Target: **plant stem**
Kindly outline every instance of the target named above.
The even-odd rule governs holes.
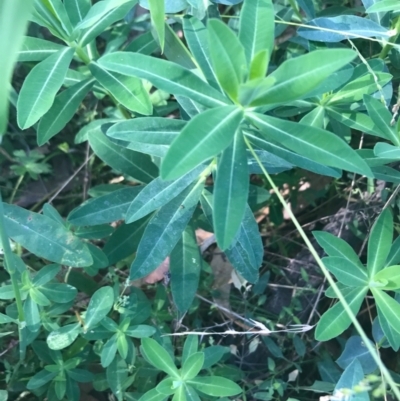
[[[19,287],[17,273],[17,269],[14,262],[13,258],[13,254],[10,246],[9,239],[6,233],[6,229],[4,219],[4,212],[1,194],[0,192],[0,238],[4,252],[4,256],[5,266],[10,276],[14,293],[16,303],[18,312],[18,323],[20,348],[20,360],[23,360],[25,357],[25,342],[23,338],[23,331],[26,324],[25,321],[22,300]]]
[[[337,296],[343,307],[363,341],[365,346],[368,350],[380,369],[387,382],[391,387],[393,392],[399,401],[400,399],[400,391],[389,372],[380,359],[374,347],[371,343],[351,309],[340,290],[333,279],[331,275],[323,263],[316,250],[308,238],[303,229],[290,208],[274,183],[272,179],[262,164],[248,139],[244,135],[244,138],[248,148],[259,165],[262,171],[284,208],[288,214],[303,240],[331,286]]]
[[[389,39],[388,43],[386,43],[381,52],[378,58],[385,59],[391,49],[393,44],[397,39],[400,33],[400,17],[398,17],[394,28],[396,33],[392,36]]]

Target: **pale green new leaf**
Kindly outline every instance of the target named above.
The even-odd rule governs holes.
[[[375,222],[371,230],[368,242],[367,268],[370,279],[374,277],[376,273],[383,269],[391,247],[393,236],[393,217],[391,211],[388,209],[384,209]]]
[[[315,333],[315,337],[317,341],[327,341],[338,336],[350,326],[351,320],[344,308],[341,302],[339,302],[325,312],[318,323]],[[345,299],[354,315],[357,315],[364,298],[368,291],[368,287],[363,288],[357,287],[346,294],[344,294]]]
[[[15,62],[18,56],[18,51],[21,46],[31,13],[33,9],[33,0],[2,0],[0,4],[0,55],[1,53],[0,62],[0,142],[2,136],[6,129],[8,120],[8,106],[9,98],[10,80]]]
[[[158,176],[158,169],[149,156],[127,149],[115,144],[108,139],[106,135],[94,132],[90,132],[88,136],[90,145],[98,157],[108,165],[117,170],[129,175],[139,181],[145,183],[150,182]]]
[[[102,349],[101,356],[101,364],[103,367],[107,367],[111,364],[114,359],[117,352],[117,334],[114,334],[104,345]]]
[[[197,204],[204,185],[204,178],[190,186],[179,195],[159,210],[150,221],[146,228],[138,248],[136,257],[131,266],[130,279],[135,279],[143,277],[150,273],[161,264],[174,248],[191,217]]]
[[[263,135],[267,139],[271,139],[291,150],[300,154],[314,161],[328,166],[335,167],[358,173],[370,177],[374,176],[366,163],[349,145],[336,135],[324,130],[289,121],[279,119],[272,117],[251,112],[246,115],[250,121],[258,127]]]
[[[181,370],[181,375],[183,380],[189,380],[193,379],[198,375],[202,368],[204,363],[204,353],[202,352],[196,352],[188,357],[186,361],[184,363]]]
[[[224,90],[233,100],[237,100],[239,85],[243,82],[247,72],[247,66],[244,48],[232,30],[224,23],[220,20],[212,19],[208,21],[207,29],[208,29],[209,48],[212,64],[219,83]]]
[[[124,75],[133,76],[148,80],[156,87],[166,92],[187,97],[208,107],[218,107],[228,103],[228,100],[218,91],[206,83],[193,72],[177,64],[157,58],[137,53],[121,52],[117,52],[103,56],[97,62],[108,70],[117,72]]]
[[[219,83],[212,66],[206,27],[200,20],[195,17],[190,17],[186,16],[183,20],[183,27],[186,40],[190,50],[196,60],[209,84],[215,88],[220,89]]]
[[[227,249],[232,243],[239,229],[246,209],[249,186],[249,172],[247,162],[247,153],[243,135],[240,129],[237,129],[233,141],[222,153],[217,165],[217,176],[214,186],[213,209],[213,225],[218,245],[223,250]]]
[[[271,55],[274,47],[274,39],[275,35],[274,28],[274,7],[271,0],[254,0],[250,1],[244,1],[240,16],[239,38],[245,50],[247,61],[250,64],[256,57],[261,52],[266,50],[270,56]],[[268,66],[268,59],[266,59],[259,71],[264,71],[264,77]]]
[[[62,130],[72,118],[83,100],[95,82],[93,79],[88,79],[77,84],[69,88],[57,95],[51,108],[42,118],[39,123],[37,131],[37,141],[39,146],[43,145],[50,139]]]
[[[198,287],[201,269],[201,257],[194,232],[192,228],[189,225],[183,232],[181,238],[172,251],[170,257],[171,289],[174,302],[178,310],[182,313],[186,312],[189,309],[196,294]]]
[[[153,109],[149,95],[144,88],[141,80],[137,78],[123,75],[114,72],[112,73],[105,69],[95,62],[89,63],[89,68],[92,74],[103,87],[112,94],[114,98],[129,110],[145,115],[151,115],[153,110]]]
[[[330,272],[334,274],[338,281],[348,286],[353,287],[365,287],[368,283],[368,277],[365,269],[352,261],[346,258],[333,256],[334,257],[326,257],[322,259],[323,263]]]
[[[28,75],[23,84],[18,98],[17,107],[17,119],[19,127],[22,129],[28,128],[37,122],[51,107],[54,101],[55,96],[62,85],[75,50],[72,48],[65,48],[50,56],[35,66]]]
[[[163,161],[161,168],[161,178],[168,180],[175,179],[185,174],[203,162],[217,155],[227,147],[233,141],[234,135],[243,117],[243,111],[235,106],[225,106],[208,110],[194,117],[185,127],[171,145],[169,150]]]
[[[395,290],[400,289],[400,265],[394,265],[385,268],[381,270],[372,278],[373,282],[378,283],[382,283],[383,287],[381,288],[386,291],[391,290]]]
[[[53,42],[38,38],[29,36],[25,36],[21,47],[17,54],[17,61],[23,62],[24,61],[41,61],[60,50],[66,48],[59,44]]]
[[[154,340],[149,338],[144,338],[141,342],[141,349],[147,361],[151,363],[156,368],[179,380],[180,376],[178,370],[175,365],[171,357],[165,349],[158,343]]]
[[[252,106],[259,106],[269,104],[287,102],[301,98],[309,92],[316,88],[333,73],[353,60],[357,55],[353,50],[345,49],[326,49],[324,50],[317,50],[307,54],[287,60],[281,64],[278,68],[265,79],[265,89],[261,84],[258,95],[253,98],[247,101]]]

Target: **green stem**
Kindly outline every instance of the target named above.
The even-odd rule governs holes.
[[[17,273],[17,269],[14,262],[13,258],[13,254],[10,246],[9,239],[6,233],[6,230],[4,218],[4,212],[1,194],[0,192],[0,239],[3,247],[5,267],[9,274],[11,279],[13,289],[18,312],[18,321],[20,352],[20,360],[23,360],[25,357],[25,342],[23,338],[23,331],[26,323],[25,322],[23,307],[18,280]]]
[[[378,58],[385,59],[392,47],[393,43],[395,43],[400,33],[400,17],[398,17],[394,28],[396,32],[395,35],[391,36],[388,42],[383,48]]]
[[[17,191],[19,188],[24,178],[25,174],[22,174],[18,179],[18,180],[14,188],[10,198],[9,203],[12,204]]]
[[[304,241],[310,252],[321,269],[323,273],[336,295],[353,324],[362,339],[364,344],[379,367],[388,384],[391,386],[393,392],[399,401],[400,399],[400,391],[392,377],[387,369],[380,359],[374,347],[371,343],[351,309],[340,290],[333,279],[331,275],[323,263],[316,250],[308,238],[300,224],[294,215],[291,209],[286,202],[258,157],[245,135],[244,138],[248,148],[259,165],[262,171],[284,208],[290,217],[297,230]]]

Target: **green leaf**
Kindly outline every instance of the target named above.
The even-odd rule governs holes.
[[[125,388],[126,382],[128,378],[128,367],[126,362],[118,355],[114,359],[112,363],[107,367],[106,373],[107,383],[109,384],[110,388],[118,400],[119,401],[123,401],[124,390]]]
[[[156,328],[152,326],[144,325],[133,325],[135,326],[130,326],[124,331],[126,335],[131,337],[138,338],[144,338],[152,336],[156,332]]]
[[[202,368],[204,363],[204,353],[202,352],[196,352],[188,357],[186,361],[184,363],[181,370],[181,375],[183,380],[189,380],[193,379],[198,375]]]
[[[215,345],[217,346],[211,346],[204,349],[203,351],[205,355],[205,360],[203,366],[204,370],[211,367],[215,364],[219,362],[224,355],[229,353],[229,349],[230,348],[219,345]]]
[[[41,387],[52,380],[57,376],[58,372],[50,372],[44,369],[35,374],[28,382],[27,385],[27,389],[32,390],[36,389]]]
[[[50,301],[49,300],[42,292],[35,288],[31,288],[29,291],[29,294],[33,301],[34,302],[38,305],[43,306],[48,306],[50,305]]]
[[[154,388],[148,391],[140,397],[138,401],[164,401],[167,397],[163,394],[158,392],[156,388]]]
[[[54,136],[61,131],[72,118],[83,100],[95,82],[93,79],[88,79],[70,87],[56,96],[53,104],[50,109],[42,118],[39,123],[37,131],[37,137],[38,145],[41,146]]]
[[[47,298],[54,302],[59,303],[67,303],[75,299],[77,292],[76,288],[68,284],[61,283],[57,283],[52,282],[44,285],[40,289]]]
[[[328,270],[334,274],[339,282],[351,287],[358,287],[360,286],[365,287],[368,283],[368,277],[366,271],[359,265],[348,259],[343,257],[338,257],[335,256],[331,257],[326,257],[322,259],[323,262]]]
[[[169,150],[163,161],[161,168],[161,175],[162,179],[169,180],[175,179],[185,174],[203,162],[215,156],[227,147],[233,141],[234,133],[242,120],[243,114],[242,110],[234,106],[224,106],[205,111],[191,119],[171,145]]]
[[[195,17],[190,16],[186,16],[183,19],[183,28],[186,40],[190,50],[209,84],[216,89],[220,89],[219,83],[212,66],[207,31],[206,27],[200,20]]]
[[[160,393],[165,395],[166,396],[174,394],[177,390],[174,386],[174,381],[172,377],[167,377],[159,383],[156,387],[157,391]]]
[[[187,311],[190,307],[197,291],[199,282],[201,267],[201,257],[194,232],[192,228],[189,225],[183,232],[181,238],[172,251],[170,257],[171,289],[174,302],[178,310],[183,313]]]
[[[372,278],[373,282],[381,282],[386,284],[382,287],[385,291],[390,290],[395,290],[400,289],[400,265],[394,265],[385,268],[381,270],[376,274]]]
[[[179,380],[180,379],[180,375],[171,357],[165,349],[158,343],[154,340],[149,338],[144,338],[141,342],[141,350],[144,356],[148,362],[158,369]]]
[[[172,62],[136,53],[118,52],[106,55],[99,59],[98,63],[108,70],[114,71],[124,75],[133,76],[148,80],[159,89],[172,94],[177,95],[185,96],[208,107],[215,107],[222,106],[227,103],[227,99],[219,92],[207,84],[193,72]]]
[[[105,2],[99,2],[91,8],[86,16],[76,28],[76,30],[80,30],[81,32],[79,39],[79,46],[83,47],[89,43],[98,36],[104,32],[104,30],[114,23],[124,18],[137,2],[137,0],[122,0],[118,2],[113,2],[109,1]],[[120,5],[116,7],[114,6],[119,3]]]
[[[101,367],[102,365],[104,369],[105,368],[110,365],[113,360],[114,360],[116,353],[117,355],[118,342],[117,344],[118,335],[114,334],[104,345],[103,349],[101,351]]]
[[[197,335],[188,335],[186,338],[183,348],[182,355],[182,366],[185,362],[192,354],[197,353],[199,344]]]
[[[128,355],[129,346],[127,337],[124,335],[119,335],[117,338],[117,346],[118,352],[121,357],[121,358],[126,359]]]
[[[192,380],[186,382],[191,385],[196,389],[207,395],[218,397],[225,397],[237,395],[243,392],[242,391],[241,387],[234,382],[230,380],[223,377],[214,376],[210,377],[198,377]]]
[[[72,26],[65,8],[64,3],[60,0],[37,0],[37,2],[41,2],[60,23],[64,32],[66,33],[67,37],[71,37],[72,31]]]
[[[318,174],[339,178],[342,174],[341,170],[331,168],[315,162],[305,157],[292,152],[285,148],[269,140],[262,138],[258,131],[254,130],[247,130],[243,132],[249,140],[255,145],[260,148],[287,161],[292,164],[304,169],[314,172]]]
[[[343,389],[352,389],[359,385],[364,379],[365,373],[364,375],[363,369],[360,362],[358,358],[354,358],[352,362],[348,365],[342,374],[335,387],[334,393],[342,392]],[[359,401],[368,401],[369,397],[368,392],[358,392],[352,396],[353,399]]]
[[[149,4],[152,25],[155,29],[162,53],[164,49],[165,39],[165,27],[164,23],[165,9],[165,5],[164,0],[148,0]]]
[[[107,131],[107,136],[112,138],[130,142],[138,142],[146,144],[165,145],[170,145],[186,125],[186,121],[181,120],[157,117],[147,117],[141,118],[137,118],[126,121],[122,121],[110,127]]]
[[[62,49],[66,49],[65,47],[59,44],[49,41],[35,37],[25,36],[21,47],[17,53],[17,61],[21,62],[32,61],[41,61],[45,59],[49,56],[54,54]]]
[[[132,202],[126,214],[126,223],[131,223],[145,216],[168,203],[185,189],[202,173],[205,168],[203,165],[196,168],[187,174],[175,181],[164,181],[159,177],[158,177],[146,186]]]
[[[398,160],[400,157],[400,147],[394,146],[387,143],[379,142],[375,144],[374,150],[374,154],[378,157],[384,159]]]
[[[85,324],[84,328],[85,332],[86,332],[97,324],[108,314],[112,307],[114,303],[114,290],[110,287],[102,287],[95,292],[91,298],[85,315]]]
[[[85,244],[77,238],[63,226],[46,216],[29,211],[14,205],[4,204],[4,216],[8,234],[13,240],[21,245],[35,255],[56,263],[76,267],[90,266],[93,262],[89,251]]]
[[[30,71],[23,84],[18,98],[17,107],[17,118],[18,124],[21,129],[25,129],[30,127],[38,121],[51,107],[54,101],[56,94],[62,85],[71,61],[75,51],[73,48],[64,48],[39,63]]]
[[[28,295],[23,305],[23,311],[25,316],[26,322],[26,324],[28,328],[31,332],[37,332],[41,326],[41,322],[39,309],[37,304],[32,299],[29,295]]]
[[[388,209],[384,209],[375,222],[371,230],[368,242],[367,267],[368,273],[370,278],[374,277],[384,266],[390,250],[393,237],[393,217],[391,211]]]
[[[90,145],[97,156],[109,166],[130,176],[141,182],[146,183],[150,182],[158,176],[158,169],[148,156],[117,145],[112,142],[103,134],[100,135],[91,131],[88,136]]]
[[[132,201],[140,192],[144,187],[140,185],[123,188],[87,201],[72,211],[68,217],[68,222],[76,226],[83,226],[87,225],[92,226],[108,223],[124,219],[127,210]]]
[[[84,19],[88,12],[91,6],[90,0],[68,0],[64,2],[65,9],[73,26],[77,25]]]
[[[95,62],[90,62],[89,67],[92,74],[103,87],[120,103],[129,110],[145,115],[152,115],[153,109],[149,95],[144,88],[141,80],[134,77],[122,75],[118,73],[108,71]]]
[[[124,224],[120,225],[106,243],[103,250],[106,255],[110,266],[128,257],[136,252],[146,227],[149,223],[150,217],[145,217],[133,223],[129,224],[130,225]]]
[[[386,320],[389,325],[398,333],[400,333],[400,304],[395,300],[383,291],[376,288],[370,288],[373,295],[378,309]]]
[[[370,169],[363,159],[348,145],[336,135],[324,130],[288,121],[278,119],[252,112],[246,116],[261,130],[261,132],[266,139],[271,139],[288,148],[312,160],[322,164],[354,172],[371,177],[372,173]]]
[[[15,61],[17,60],[19,50],[22,44],[25,32],[28,25],[28,21],[33,9],[33,0],[3,0],[0,4],[0,54],[4,55],[0,58],[0,69],[1,73],[0,86],[0,143],[2,134],[6,131],[8,119],[8,110],[10,86],[10,82],[12,75]]]
[[[150,221],[146,228],[138,248],[136,257],[131,266],[131,271],[130,276],[131,280],[143,277],[152,272],[157,266],[161,264],[170,253],[175,246],[190,219],[197,204],[204,184],[204,178],[190,186],[179,195],[159,210]]]
[[[275,35],[274,28],[274,8],[271,0],[254,0],[252,1],[245,1],[241,10],[240,19],[239,38],[244,47],[248,65],[266,50],[267,55],[271,55],[274,47],[274,39]],[[259,68],[260,74],[256,74],[257,78],[265,76],[267,70],[269,58],[261,57],[264,61]]]
[[[375,124],[374,131],[378,131],[381,135],[378,135],[390,141],[396,145],[400,147],[400,139],[397,133],[395,128],[390,125],[390,123],[393,117],[390,112],[381,101],[373,97],[368,95],[364,95],[363,99],[369,115]]]
[[[392,243],[389,254],[385,263],[385,266],[391,266],[396,264],[400,264],[400,236],[395,239],[396,240]]]
[[[364,95],[373,93],[377,91],[379,84],[382,88],[386,84],[393,78],[392,75],[387,73],[374,71],[374,75],[368,73],[365,75],[361,76],[356,79],[352,80],[342,88],[338,92],[331,95],[326,98],[324,103],[330,105],[334,104],[347,103],[351,103],[362,100]],[[374,79],[376,78],[378,82]]]
[[[233,100],[237,100],[239,84],[243,82],[244,78],[247,73],[247,64],[244,49],[238,38],[230,28],[220,20],[214,19],[210,19],[207,26],[208,32],[209,49],[213,68],[220,84],[223,89]],[[229,42],[229,46],[225,45]]]
[[[397,0],[383,0],[374,4],[374,3],[369,7],[366,10],[367,13],[383,12],[388,11],[400,11],[400,5]]]
[[[277,103],[284,103],[301,98],[309,92],[316,88],[333,73],[350,62],[356,57],[356,53],[352,50],[346,49],[326,49],[324,50],[317,50],[302,56],[289,59],[282,63],[276,70],[263,80],[264,84],[260,86],[258,94],[252,99],[248,101],[251,106],[258,106]]]
[[[60,265],[56,264],[51,264],[43,267],[35,274],[32,280],[32,282],[35,287],[39,287],[49,282],[54,278],[55,278],[60,271],[61,267]]]
[[[347,242],[340,238],[327,232],[323,231],[313,231],[313,235],[318,243],[324,250],[328,256],[335,257],[339,257],[347,259],[353,263],[361,268],[364,268],[358,256],[354,250]]]
[[[142,34],[137,37],[130,43],[126,46],[124,50],[127,51],[139,53],[147,55],[151,54],[157,50],[159,46],[154,39],[151,30]]]
[[[78,336],[82,331],[80,324],[70,324],[51,332],[48,336],[46,340],[48,347],[52,350],[60,350],[65,348],[72,344]]]
[[[247,156],[246,147],[241,130],[237,129],[233,141],[222,153],[217,165],[217,177],[214,186],[213,209],[213,225],[218,245],[223,250],[227,249],[232,243],[239,229],[247,206],[247,202],[249,187],[249,172],[247,162]]]
[[[341,302],[339,302],[323,314],[317,326],[315,333],[315,337],[317,341],[327,341],[338,336],[350,326],[351,322],[350,318],[345,311]],[[357,314],[366,294],[368,291],[368,287],[363,288],[357,287],[345,295],[345,299],[354,315],[358,315]]]
[[[189,386],[185,383],[183,387],[184,387],[186,400],[189,401],[200,401],[200,398],[198,394],[194,388],[190,386]]]

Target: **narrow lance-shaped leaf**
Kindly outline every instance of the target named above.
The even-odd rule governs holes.
[[[0,142],[2,136],[6,129],[8,120],[8,111],[9,93],[10,87],[9,83],[17,56],[17,53],[21,45],[28,24],[28,20],[33,9],[33,0],[3,0],[0,4],[0,54],[3,55],[0,59],[0,69],[1,73],[0,78]]]
[[[36,0],[37,2],[41,2],[55,17],[60,23],[65,33],[70,37],[72,33],[72,27],[71,22],[65,8],[64,2],[60,0]]]
[[[164,22],[165,8],[165,4],[164,0],[148,0],[150,9],[151,19],[152,24],[155,29],[157,35],[161,50],[162,51],[164,50],[165,38],[165,27]]]
[[[173,181],[164,181],[159,177],[158,177],[146,186],[134,200],[129,207],[126,216],[126,222],[129,223],[133,222],[143,217],[166,204],[178,195],[194,181],[202,172],[205,168],[205,166],[199,166],[184,176],[177,180]]]
[[[106,135],[94,132],[90,132],[88,136],[90,145],[98,157],[110,166],[144,183],[150,182],[158,176],[158,169],[149,156],[122,147],[115,144],[108,139]]]
[[[220,84],[223,89],[233,100],[237,100],[239,84],[243,82],[244,78],[247,73],[247,65],[243,46],[234,33],[226,24],[219,20],[215,19],[210,19],[207,26],[208,30],[209,47],[213,68]]]
[[[90,0],[65,0],[64,3],[65,8],[71,22],[74,27],[84,19],[88,12],[91,6]]]
[[[28,75],[23,84],[18,98],[17,107],[17,118],[19,127],[22,129],[28,128],[37,122],[51,107],[55,97],[63,82],[74,53],[74,48],[65,48],[50,56],[35,66]]]
[[[95,82],[92,78],[81,82],[69,88],[57,95],[53,104],[49,111],[43,116],[39,123],[37,131],[37,137],[38,145],[42,146],[50,139],[62,130],[71,119],[79,107],[81,103]]]
[[[233,141],[230,146],[223,151],[217,165],[217,176],[214,187],[214,202],[213,224],[217,241],[220,248],[224,250],[231,245],[240,227],[247,205],[247,201],[249,186],[249,176],[246,147],[241,130],[237,129]]]
[[[388,294],[381,290],[376,288],[370,288],[376,302],[377,307],[381,314],[387,321],[390,326],[398,333],[400,333],[400,304],[394,299],[388,295]]]
[[[102,86],[112,94],[116,100],[128,109],[141,114],[146,115],[152,114],[152,104],[148,93],[146,92],[140,79],[133,77],[126,76],[116,73],[112,73],[105,69],[95,62],[90,62],[89,67],[92,74]]]
[[[235,106],[225,106],[209,110],[194,117],[185,127],[180,134],[171,145],[169,150],[163,161],[161,168],[161,177],[167,180],[178,178],[203,162],[217,155],[228,146],[232,141],[235,133],[243,117],[243,111]]]
[[[21,47],[17,54],[17,61],[23,62],[24,61],[41,61],[60,50],[64,48],[62,45],[49,41],[35,37],[25,36]]]
[[[388,209],[384,209],[373,225],[368,242],[367,265],[368,274],[370,278],[374,277],[376,273],[383,269],[390,250],[393,237],[393,217],[391,211]]]
[[[342,257],[326,257],[322,259],[323,262],[327,269],[335,275],[338,281],[348,286],[353,287],[365,287],[368,283],[368,277],[365,269],[352,261]]]
[[[108,70],[117,72],[124,75],[133,76],[148,80],[156,87],[169,93],[188,97],[208,107],[217,107],[225,104],[229,101],[220,92],[208,85],[193,72],[172,62],[136,53],[115,52],[107,55],[98,60],[98,63]]]
[[[132,280],[146,276],[162,263],[175,246],[189,221],[197,204],[204,185],[204,178],[202,178],[182,192],[182,193],[160,209],[154,216],[147,226],[139,245],[136,257],[131,266],[131,270],[130,277]]]
[[[319,341],[327,341],[338,336],[351,325],[351,320],[344,308],[342,303],[339,302],[325,312],[318,323],[315,334],[315,338]],[[358,287],[345,294],[344,296],[354,316],[357,314],[365,296],[368,291],[368,287],[362,288]]]
[[[201,257],[194,232],[192,228],[189,225],[183,232],[181,238],[172,251],[170,257],[171,289],[174,302],[178,310],[183,313],[189,309],[195,296],[198,286],[201,268]]]
[[[200,20],[195,17],[190,17],[186,16],[183,20],[183,27],[186,40],[190,50],[196,60],[209,84],[216,89],[221,89],[212,66],[206,27]]]
[[[245,1],[242,8],[240,18],[239,38],[244,47],[248,64],[257,61],[261,64],[258,69],[261,72],[250,78],[257,78],[265,76],[268,67],[269,57],[273,51],[275,34],[274,29],[274,8],[271,0],[254,0],[252,1]]]
[[[260,82],[258,93],[254,95],[253,99],[247,100],[251,106],[259,106],[269,104],[287,102],[298,99],[305,95],[317,87],[334,72],[341,68],[353,60],[357,56],[354,51],[347,49],[328,49],[324,50],[317,50],[302,56],[290,59],[283,63],[272,73],[264,80]]]
[[[317,128],[279,119],[256,113],[249,113],[247,116],[260,130],[264,137],[275,141],[291,150],[322,164],[347,170],[371,177],[374,176],[366,163],[350,146],[337,136],[327,131]]]

